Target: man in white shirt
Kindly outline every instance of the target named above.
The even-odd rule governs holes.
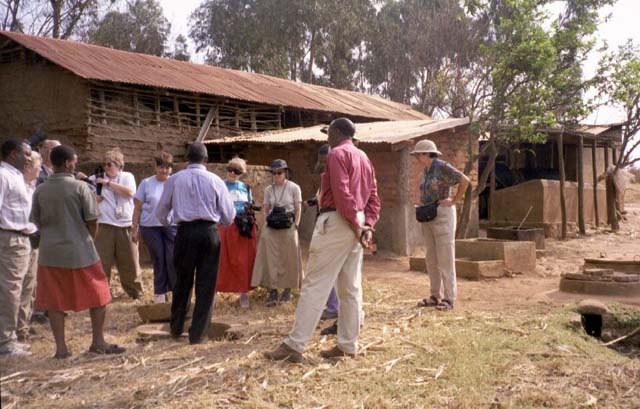
[[[28,345],[17,342],[16,331],[23,280],[28,270],[31,248],[29,239],[30,227],[29,221],[30,207],[30,201],[29,196],[22,172],[31,155],[30,145],[25,141],[10,139],[3,143],[0,149],[2,156],[2,161],[0,165],[0,319],[0,355],[9,356],[20,356],[29,355]]]

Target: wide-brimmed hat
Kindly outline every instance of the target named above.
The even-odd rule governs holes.
[[[320,130],[320,132],[328,135],[328,132],[329,126],[323,126]],[[358,142],[361,140],[355,135],[351,138],[353,142]]]
[[[442,153],[438,151],[436,145],[432,140],[424,140],[418,141],[414,147],[413,151],[410,152],[411,155],[415,155],[425,153],[434,153],[440,156]]]
[[[284,170],[289,170],[288,166],[285,160],[279,159],[277,159],[273,161],[270,167],[272,171],[286,169]]]

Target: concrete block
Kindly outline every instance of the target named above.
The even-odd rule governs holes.
[[[456,259],[456,273],[457,277],[470,279],[495,278],[503,277],[505,274],[505,265],[503,260],[486,260],[478,261],[462,259]]]
[[[521,242],[513,241],[506,241],[491,239],[468,239],[464,240],[456,240],[456,258],[464,259],[465,258],[476,261],[481,261],[500,260],[504,261],[504,268],[509,271],[521,273],[530,273],[535,271],[536,263],[536,248],[534,242],[525,241]]]
[[[423,257],[411,257],[409,261],[410,263],[410,270],[424,272],[426,272],[426,267],[425,258]]]
[[[573,280],[563,277],[560,281],[560,291],[572,293],[598,295],[636,297],[640,292],[640,282],[631,283],[611,282],[577,280]]]
[[[494,239],[514,241],[532,241],[536,243],[536,249],[541,250],[545,249],[545,232],[543,228],[519,228],[511,226],[513,227],[487,227],[487,237]]]

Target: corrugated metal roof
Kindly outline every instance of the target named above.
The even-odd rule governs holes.
[[[79,76],[88,79],[149,86],[220,96],[240,100],[301,109],[337,113],[350,116],[359,116],[374,119],[398,120],[425,119],[429,117],[406,106],[378,97],[359,93],[300,83],[259,74],[183,62],[159,57],[116,50],[72,41],[33,36],[11,32],[0,31],[0,38],[6,37]]]
[[[450,119],[438,120],[386,121],[382,122],[360,123],[356,124],[356,138],[362,143],[378,143],[395,144],[437,132],[469,124],[469,118],[448,118]],[[297,142],[326,142],[327,136],[320,132],[324,125],[294,129],[276,132],[266,132],[244,136],[229,137],[205,141],[206,144],[254,143],[259,144],[283,144]]]

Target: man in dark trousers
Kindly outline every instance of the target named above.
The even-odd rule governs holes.
[[[380,206],[374,169],[371,162],[364,152],[355,147],[352,140],[355,133],[355,125],[348,118],[338,118],[331,123],[328,132],[328,143],[332,146],[321,180],[320,215],[317,219],[310,246],[307,273],[304,279],[299,302],[297,306],[294,325],[288,337],[275,350],[264,353],[266,358],[274,360],[287,360],[291,362],[302,362],[305,345],[313,335],[331,290],[335,282],[340,300],[338,319],[338,338],[336,346],[320,353],[323,358],[353,357],[357,354],[362,305],[362,293],[361,278],[363,247],[371,246],[373,228],[379,218]]]
[[[171,335],[177,339],[182,333],[195,277],[195,305],[189,335],[190,344],[202,343],[206,338],[208,328],[211,318],[219,264],[220,242],[217,227],[218,223],[227,225],[233,222],[235,215],[235,208],[230,195],[222,179],[206,170],[205,164],[209,158],[204,144],[197,142],[190,145],[187,153],[188,167],[172,176],[166,181],[163,193],[156,210],[156,216],[164,225],[170,225],[169,214],[173,211],[172,219],[178,224],[178,228],[174,250],[174,261],[177,279],[173,293],[171,312]]]

